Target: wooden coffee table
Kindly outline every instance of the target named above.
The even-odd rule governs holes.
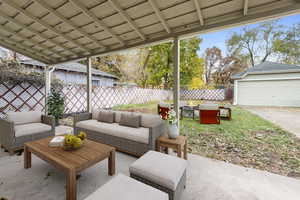
[[[66,200],[76,200],[77,196],[76,185],[76,175],[82,171],[103,160],[108,158],[108,174],[112,176],[115,174],[115,148],[107,145],[92,141],[86,139],[84,146],[78,150],[70,151],[65,151],[60,147],[48,147],[49,142],[53,137],[43,139],[26,143],[25,142],[24,149],[24,168],[27,169],[31,167],[31,153],[35,154],[35,155],[54,166],[58,169],[62,171],[66,174]]]

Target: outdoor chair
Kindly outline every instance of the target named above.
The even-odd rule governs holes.
[[[17,150],[23,149],[23,145],[27,142],[44,138],[55,135],[55,121],[53,117],[49,116],[45,116],[42,112],[34,111],[30,111],[28,112],[11,112],[7,113],[6,119],[0,119],[0,143],[3,148],[8,151],[11,155]]]
[[[231,111],[231,109],[229,105],[225,105],[223,106],[219,106],[220,112],[220,118],[224,120],[231,120],[232,116]]]
[[[220,110],[218,106],[219,105],[211,104],[203,104],[199,106],[199,110],[200,124],[220,124]]]

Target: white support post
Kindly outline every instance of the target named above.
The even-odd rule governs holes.
[[[55,67],[51,66],[46,66],[44,73],[45,73],[45,113],[47,116],[47,100],[51,92],[51,75],[52,73],[55,69]]]
[[[87,57],[87,112],[91,112],[92,110],[91,102],[92,88],[92,69],[91,58],[89,57]]]
[[[234,98],[233,105],[237,105],[238,101],[238,80],[234,80]]]
[[[178,129],[179,127],[179,120],[180,116],[179,109],[180,87],[180,41],[177,36],[176,38],[174,38],[173,50],[174,62],[174,81],[173,92],[174,110],[175,110],[178,121],[177,123]]]

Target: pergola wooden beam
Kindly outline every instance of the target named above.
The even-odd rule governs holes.
[[[23,41],[19,43],[25,43],[23,42],[28,41],[33,44],[31,47],[32,48],[36,46],[39,46],[45,50],[48,50],[54,54],[61,56],[63,56],[62,54],[57,52],[52,49],[50,49],[45,45],[39,43],[41,42],[37,41],[34,41],[34,40],[23,35],[18,32],[11,29],[10,28],[3,25],[0,25],[0,28],[11,34],[12,36],[15,35],[23,39]],[[50,55],[46,55],[45,53],[45,56],[49,56],[51,57]],[[38,51],[41,53],[44,51]]]
[[[244,5],[243,14],[245,17],[248,13],[248,2],[249,4],[248,0],[244,0]]]
[[[49,5],[43,0],[33,0],[38,3],[43,7],[53,14],[65,23],[67,24],[80,33],[91,40],[92,41],[96,43],[97,43],[98,46],[105,49],[106,47],[94,37],[89,33],[81,29],[74,23],[70,20],[69,20],[60,13],[55,9],[53,8]]]
[[[80,48],[86,50],[84,51],[89,51],[87,52],[92,53],[91,51],[82,44],[81,44],[65,34],[64,34],[60,31],[54,28],[48,24],[44,22],[44,21],[33,15],[31,13],[24,9],[20,7],[16,4],[10,0],[1,0],[4,2],[8,5],[17,10],[21,13],[29,18],[35,22],[46,28],[51,31],[55,34],[56,34],[62,37],[66,40]]]
[[[108,1],[115,10],[118,11],[118,12],[123,18],[136,32],[140,37],[141,39],[146,40],[146,38],[137,25],[130,17],[119,5],[115,0],[108,0]]]
[[[197,13],[201,26],[205,25],[204,24],[204,20],[200,5],[199,0],[194,0],[194,2],[196,9]]]
[[[120,44],[125,45],[124,41],[111,29],[100,19],[91,11],[87,8],[80,2],[77,0],[69,0],[72,4],[81,10],[84,14],[92,19],[96,23],[104,30],[107,32],[120,43]]]
[[[31,32],[35,35],[44,39],[44,40],[49,42],[71,53],[75,55],[81,55],[74,51],[67,48],[61,44],[52,39],[49,38],[45,35],[35,30],[29,26],[23,24],[17,20],[12,17],[7,15],[2,12],[0,12],[0,16],[7,20],[8,21],[17,25],[21,27],[19,28],[25,29]],[[48,49],[50,49],[49,47]]]
[[[10,44],[6,42],[6,37],[0,36],[0,45],[5,48],[9,49],[13,49],[19,53],[23,55],[28,57],[33,58],[47,64],[48,64],[54,61],[51,61],[51,62],[48,59],[42,58],[39,56],[34,56],[37,54],[30,51],[29,52],[27,48],[19,47],[17,44],[13,43],[15,44]]]
[[[156,0],[148,0],[149,3],[152,7],[160,21],[164,27],[167,33],[171,33],[171,31],[169,27],[169,26],[166,21],[162,15],[161,11],[160,11],[156,2],[154,1]]]

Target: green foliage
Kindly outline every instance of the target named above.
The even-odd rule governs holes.
[[[282,30],[282,26],[278,26],[277,21],[272,21],[270,22],[264,22],[253,28],[244,28],[241,33],[233,33],[229,39],[226,42],[230,54],[238,55],[244,58],[247,58],[250,64],[253,66],[256,64],[266,61],[268,58],[276,53],[275,42],[283,37],[284,33]]]
[[[54,116],[56,120],[61,119],[63,115],[64,111],[64,99],[61,94],[61,93],[54,89],[52,89],[50,95],[47,100],[47,108],[48,114]]]
[[[155,87],[159,86],[163,86],[163,88],[171,88],[173,84],[173,50],[173,43],[170,42],[154,46],[150,48],[150,56],[148,64],[147,69],[150,73],[147,84]],[[181,72],[180,83],[183,85],[189,85],[194,77],[201,77],[202,72],[204,63],[203,59],[198,57],[197,52],[200,47],[201,39],[196,37],[180,41],[180,74]]]

